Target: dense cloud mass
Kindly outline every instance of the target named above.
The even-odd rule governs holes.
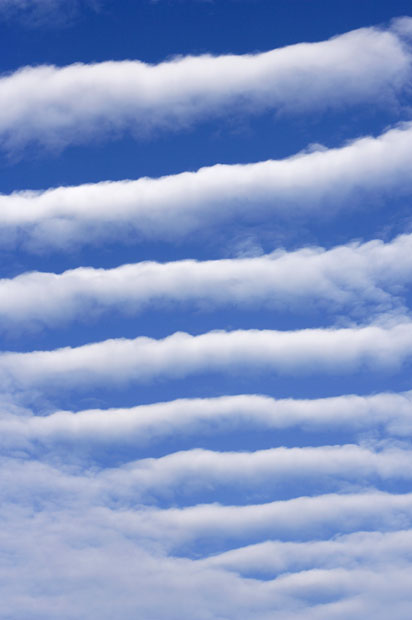
[[[34,325],[51,326],[114,309],[127,314],[133,314],[172,303],[177,308],[184,304],[211,311],[217,307],[233,306],[249,308],[264,307],[273,310],[288,308],[299,311],[302,303],[330,311],[343,308],[349,313],[362,316],[373,311],[386,312],[404,307],[403,295],[412,281],[412,235],[401,235],[388,244],[376,239],[364,244],[355,243],[326,250],[318,247],[301,249],[293,252],[279,250],[265,256],[207,261],[186,260],[166,263],[148,262],[125,265],[107,270],[83,267],[61,273],[28,272],[11,279],[0,279],[0,314],[5,329],[12,323],[24,329]]]
[[[347,373],[363,369],[395,369],[410,359],[412,354],[412,324],[408,319],[394,324],[334,329],[308,329],[296,331],[254,330],[215,331],[195,336],[181,331],[159,340],[143,337],[132,339],[112,339],[75,348],[67,347],[51,351],[37,351],[21,353],[7,352],[0,353],[0,376],[6,385],[29,386],[45,385],[65,387],[75,386],[79,388],[102,384],[122,384],[132,381],[144,382],[161,377],[176,379],[207,371],[232,372],[248,372],[255,369],[273,374],[326,373]]]
[[[49,248],[69,249],[78,244],[101,243],[108,239],[126,239],[138,242],[142,239],[177,241],[200,231],[211,233],[235,222],[266,224],[274,218],[283,225],[291,216],[329,218],[350,203],[356,208],[366,199],[374,206],[383,196],[406,196],[411,188],[410,162],[412,155],[412,124],[406,123],[379,136],[361,138],[341,148],[305,153],[283,160],[241,165],[220,165],[156,179],[149,178],[54,188],[44,191],[21,191],[8,195],[0,195],[0,230],[4,231],[6,243],[16,243],[37,251]]]
[[[14,442],[35,446],[41,445],[53,450],[63,444],[94,450],[110,445],[113,450],[130,444],[140,447],[159,443],[175,435],[182,437],[204,437],[242,430],[247,433],[254,430],[277,431],[285,429],[301,427],[307,432],[316,433],[335,428],[339,432],[351,430],[355,436],[364,432],[370,432],[377,424],[390,437],[406,437],[412,430],[412,396],[411,391],[399,394],[385,393],[368,396],[349,395],[309,400],[283,399],[279,400],[260,395],[247,394],[205,399],[184,399],[123,409],[101,409],[78,411],[56,411],[44,416],[24,415],[11,415],[3,410],[0,424],[4,448],[12,446]]]
[[[237,108],[256,113],[268,108],[295,114],[374,101],[383,105],[393,102],[408,84],[411,76],[411,50],[407,35],[411,19],[395,20],[389,29],[362,28],[319,43],[302,43],[267,52],[243,55],[185,57],[154,65],[135,61],[107,62],[89,65],[79,63],[64,67],[49,66],[25,67],[0,79],[0,139],[7,149],[33,141],[45,144],[62,145],[85,140],[103,131],[110,134],[131,130],[138,134],[146,134],[156,129],[174,129],[187,126],[207,117],[231,113]]]

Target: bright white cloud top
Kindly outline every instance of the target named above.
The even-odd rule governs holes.
[[[213,229],[235,220],[246,222],[266,222],[274,216],[284,223],[291,214],[328,216],[344,208],[349,198],[359,204],[366,200],[372,201],[383,195],[403,195],[411,189],[410,162],[412,158],[412,125],[408,123],[401,127],[389,130],[377,138],[369,137],[361,138],[344,147],[301,154],[282,160],[243,165],[220,165],[157,179],[150,178],[55,188],[42,192],[26,191],[0,196],[0,228],[5,231],[5,243],[13,243],[14,236],[31,248],[63,247],[78,243],[100,242],[105,239],[122,237],[175,240],[180,239],[195,231]]]
[[[234,106],[253,111],[272,108],[278,111],[298,112],[327,109],[360,103],[391,103],[410,81],[412,56],[408,36],[411,19],[395,20],[388,29],[366,28],[347,33],[320,43],[304,43],[254,55],[185,57],[154,65],[145,64],[138,61],[107,62],[90,65],[80,63],[61,68],[53,66],[27,67],[0,79],[0,136],[4,145],[8,148],[31,141],[61,145],[84,140],[102,132],[117,132],[127,129],[146,134],[156,128],[174,129],[211,116],[228,113]]]
[[[305,248],[292,252],[279,250],[266,256],[208,261],[186,260],[166,263],[148,262],[125,265],[108,270],[82,267],[59,274],[39,272],[29,272],[10,279],[0,279],[0,314],[5,329],[10,323],[19,324],[23,328],[35,325],[53,326],[66,321],[115,310],[129,315],[153,308],[177,308],[185,304],[211,311],[222,306],[253,308],[262,306],[272,310],[292,308],[298,312],[304,300],[306,309],[310,306],[332,311],[344,307],[349,313],[362,314],[371,312],[372,303],[380,312],[402,306],[402,294],[412,285],[412,235],[402,235],[388,243],[376,240],[363,244],[356,243],[327,250],[323,248]]]
[[[409,435],[412,429],[412,392],[398,394],[384,393],[371,396],[347,395],[313,400],[275,399],[266,396],[249,394],[199,399],[180,399],[175,401],[142,405],[127,409],[89,410],[75,412],[59,411],[42,416],[28,415],[13,415],[2,409],[0,421],[1,439],[4,449],[14,445],[42,445],[53,450],[64,444],[93,450],[105,445],[114,448],[130,445],[141,447],[160,443],[175,436],[181,438],[205,437],[241,431],[249,433],[255,430],[280,431],[286,429],[301,428],[310,434],[332,429],[359,434],[372,431],[378,424],[389,437],[404,437]]]
[[[222,372],[260,370],[266,369],[269,373],[345,373],[362,369],[395,369],[412,357],[412,322],[405,320],[388,326],[375,325],[335,329],[309,329],[294,331],[259,330],[215,331],[195,336],[181,331],[160,340],[144,337],[133,339],[113,339],[74,348],[68,347],[51,351],[36,351],[24,353],[4,352],[0,353],[0,372],[3,382],[24,386],[49,385],[88,387],[95,384],[122,384],[132,381],[147,381],[157,377],[180,378],[207,371]]]

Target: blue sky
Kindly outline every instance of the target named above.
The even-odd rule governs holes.
[[[412,143],[412,18],[409,2],[290,0],[169,0],[121,2],[106,0],[0,0],[0,390],[1,482],[0,581],[4,586],[0,618],[12,620],[93,618],[227,620],[386,618],[408,619],[412,616],[411,371],[412,349],[412,231],[410,214]]]

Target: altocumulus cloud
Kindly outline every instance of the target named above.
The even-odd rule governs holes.
[[[160,308],[165,304],[177,306],[188,304],[211,311],[222,306],[265,307],[278,310],[294,308],[298,312],[304,300],[306,310],[310,305],[332,312],[343,307],[347,312],[360,314],[386,311],[404,306],[403,296],[409,289],[412,279],[412,235],[401,235],[389,243],[376,240],[331,248],[310,247],[291,252],[278,250],[268,255],[251,258],[224,259],[211,261],[184,260],[166,263],[146,262],[125,265],[110,269],[80,267],[60,274],[40,272],[28,272],[11,279],[0,279],[0,312],[5,330],[11,323],[25,329],[34,326],[57,326],[63,322],[114,310],[130,314],[138,313],[152,307]]]
[[[170,608],[182,617],[189,614],[200,619],[225,616],[231,620],[247,620],[252,616],[270,620],[275,610],[288,620],[304,615],[309,619],[345,618],[348,612],[359,616],[370,616],[384,620],[389,608],[397,617],[406,619],[405,606],[401,601],[407,599],[411,575],[407,567],[410,532],[397,531],[380,534],[373,539],[367,533],[340,538],[320,548],[312,548],[319,553],[312,564],[318,565],[317,570],[309,567],[291,574],[279,574],[277,579],[262,581],[252,577],[245,578],[232,571],[186,558],[166,556],[157,550],[150,550],[137,546],[135,538],[129,536],[120,528],[105,528],[103,514],[85,512],[82,517],[69,512],[52,515],[55,529],[66,532],[65,538],[52,533],[52,517],[43,512],[32,521],[30,531],[21,527],[24,522],[12,523],[7,550],[15,552],[16,562],[1,573],[7,588],[7,603],[22,616],[32,612],[32,596],[46,618],[62,614],[74,617],[87,607],[91,615],[109,619],[120,610],[127,618],[137,614],[152,619],[170,616]],[[52,569],[54,587],[64,587],[79,593],[64,600],[53,595],[49,577]],[[326,557],[339,549],[339,544],[347,550],[341,561],[327,563]],[[382,550],[379,563],[373,563],[374,556],[368,552],[373,543],[375,550]],[[299,547],[302,560],[310,554],[310,542]],[[30,576],[34,573],[43,587],[37,592]],[[52,551],[47,567],[43,560],[44,547]],[[85,547],[84,543],[91,534],[94,538],[94,545]],[[112,590],[123,593],[121,597],[114,601]],[[79,530],[83,532],[82,544],[76,544]],[[143,593],[136,600],[136,582]],[[394,577],[388,583],[387,570]],[[78,588],[78,581],[89,586]],[[199,606],[208,612],[199,614]],[[291,550],[290,566],[295,556]],[[391,553],[385,553],[390,545]],[[344,566],[350,560],[350,568]],[[331,602],[331,590],[335,601]]]
[[[310,216],[330,216],[345,207],[347,200],[359,206],[366,197],[373,205],[375,197],[404,196],[411,188],[410,162],[412,157],[412,124],[406,123],[375,138],[370,136],[358,139],[344,147],[301,154],[287,159],[242,165],[219,165],[156,179],[148,178],[56,188],[43,191],[20,191],[7,195],[0,195],[0,227],[6,244],[24,244],[27,248],[43,251],[49,247],[67,249],[76,244],[99,242],[106,238],[159,239],[173,241],[184,238],[190,233],[201,230],[209,232],[230,222],[266,222],[277,216],[283,225],[291,215]]]
[[[207,371],[231,372],[258,369],[271,373],[287,373],[352,372],[363,368],[374,369],[394,369],[409,360],[412,354],[412,323],[407,319],[397,319],[386,324],[376,324],[343,328],[307,329],[292,331],[259,330],[213,331],[196,336],[183,332],[178,332],[160,340],[144,337],[133,339],[113,339],[74,348],[67,347],[50,351],[37,351],[21,353],[5,352],[0,353],[0,375],[5,386],[74,386],[86,388],[104,383],[115,385],[133,381],[148,381],[157,377],[180,378]]]
[[[239,431],[249,433],[256,430],[279,431],[285,429],[301,428],[310,433],[334,429],[357,435],[374,430],[380,426],[389,437],[408,437],[412,428],[412,392],[398,393],[384,393],[366,396],[350,395],[309,400],[277,399],[262,395],[246,394],[213,398],[183,399],[121,409],[97,409],[78,411],[55,411],[45,415],[33,415],[29,411],[3,406],[0,417],[1,443],[5,450],[17,445],[26,448],[30,451],[46,447],[48,452],[58,451],[63,444],[91,454],[96,450],[110,446],[113,452],[131,445],[141,447],[153,444],[158,444],[175,436],[181,439],[197,437],[202,438]]]
[[[299,112],[371,102],[392,103],[407,85],[411,75],[411,50],[408,36],[411,19],[395,20],[388,29],[366,28],[347,33],[323,42],[307,44],[303,43],[254,55],[185,57],[151,66],[138,61],[106,62],[92,65],[76,64],[61,68],[53,66],[26,67],[0,79],[0,136],[4,148],[12,148],[31,141],[57,145],[81,141],[103,131],[119,132],[127,128],[139,133],[146,133],[154,128],[175,128],[189,125],[198,120],[233,110],[233,106],[255,111],[270,108],[280,111]]]
[[[412,616],[411,582],[412,522],[411,467],[412,391],[382,392],[393,372],[398,390],[406,390],[412,351],[412,324],[409,311],[412,270],[412,237],[409,230],[388,242],[382,239],[411,193],[412,124],[406,120],[412,65],[412,19],[403,17],[385,27],[363,28],[317,43],[304,43],[254,54],[185,56],[152,65],[132,60],[86,64],[27,66],[0,77],[0,148],[11,151],[30,145],[60,148],[87,141],[129,135],[138,138],[177,131],[232,114],[256,115],[270,111],[307,118],[308,113],[359,111],[374,102],[391,122],[386,131],[369,122],[363,135],[342,145],[338,128],[331,128],[333,148],[310,147],[292,157],[239,165],[216,165],[166,177],[92,183],[34,191],[20,189],[0,197],[0,234],[5,247],[17,249],[16,264],[28,263],[16,277],[6,267],[0,283],[0,319],[5,328],[55,327],[72,320],[68,347],[61,347],[56,333],[41,332],[43,351],[31,331],[0,354],[0,434],[2,482],[0,490],[0,580],[5,590],[1,601],[8,618],[54,618],[242,620],[343,620],[361,618],[409,620]],[[110,339],[111,332],[98,332],[102,342],[84,344],[86,331],[75,322],[86,315],[96,323],[101,313],[163,310],[163,304],[180,316],[185,330],[160,338]],[[236,233],[236,226],[277,229],[314,221],[311,240],[261,256],[205,260],[208,240]],[[112,266],[126,261],[123,243],[158,240],[181,244],[183,257],[191,238],[204,248],[190,259],[163,262],[153,243],[154,261]],[[316,240],[316,227],[330,224],[333,215],[370,218],[380,208],[372,241],[349,242],[359,231],[345,225],[332,240]],[[248,310],[248,325],[262,327],[260,311],[272,310],[274,329],[210,330],[223,324],[221,308]],[[0,10],[35,16],[52,8],[65,15],[76,2],[0,0]],[[30,251],[60,251],[64,273],[41,273]],[[96,244],[98,253],[82,255],[91,267],[70,268],[73,248]],[[117,241],[120,258],[100,264],[101,240]],[[208,309],[207,328],[203,312],[186,325],[184,311]],[[297,381],[301,395],[334,394],[336,374],[340,395],[298,400]],[[316,329],[305,314],[309,305],[321,310]],[[278,312],[293,315],[288,330],[279,331]],[[230,388],[221,393],[219,374]],[[248,387],[273,394],[244,393]]]
[[[2,486],[1,516],[9,521],[9,529],[0,533],[0,540],[14,562],[1,568],[2,579],[7,585],[7,603],[21,615],[31,613],[32,595],[46,617],[60,612],[72,617],[86,605],[93,614],[108,618],[120,609],[129,616],[137,611],[146,617],[155,618],[157,614],[167,614],[167,604],[180,614],[196,608],[203,596],[213,596],[212,606],[205,600],[205,609],[217,617],[223,612],[229,618],[246,618],[252,612],[269,619],[277,608],[287,618],[303,612],[310,618],[344,617],[349,609],[358,614],[374,612],[378,600],[378,616],[390,604],[396,611],[400,605],[396,597],[407,598],[410,574],[405,568],[410,548],[410,531],[404,528],[412,509],[411,496],[374,492],[323,495],[245,506],[211,504],[177,509],[150,508],[122,502],[120,510],[118,499],[125,491],[108,475],[104,484],[94,475],[65,472],[36,462],[10,461],[7,470],[9,474]],[[259,570],[271,574],[272,580],[260,581],[253,567],[264,549],[278,552],[272,556],[268,553]],[[69,599],[52,596],[53,587],[64,587],[77,592],[79,579],[88,586]],[[388,570],[397,586],[381,595]],[[312,540],[335,532],[348,533],[329,540]],[[207,553],[197,541],[199,537],[212,541]],[[136,579],[143,591],[137,603],[135,597]],[[121,601],[113,601],[112,590],[122,591]],[[38,508],[34,516],[29,508],[35,496]],[[358,531],[372,526],[381,530],[370,533]],[[115,493],[107,495],[107,482],[115,487]],[[163,580],[166,584],[160,601],[158,593]],[[50,561],[44,562],[44,548],[50,552]],[[306,541],[298,542],[303,527]],[[16,493],[25,501],[15,504]],[[330,604],[331,589],[337,602]],[[184,595],[184,610],[178,601]],[[228,554],[225,550],[229,541],[232,548]],[[50,569],[54,580],[50,584]],[[266,543],[267,536],[275,539]]]

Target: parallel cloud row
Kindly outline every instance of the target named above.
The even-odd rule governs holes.
[[[406,232],[393,238],[226,258],[126,264],[112,269],[80,267],[58,274],[35,271],[0,280],[0,317],[4,328],[48,328],[115,310],[129,315],[151,309],[181,309],[182,303],[210,313],[222,307],[300,313],[309,307],[326,312],[331,325],[294,330],[256,329],[209,331],[196,335],[179,331],[164,338],[121,338],[45,351],[0,351],[0,379],[4,404],[0,411],[1,465],[5,472],[0,513],[8,527],[0,529],[0,545],[6,559],[0,566],[0,580],[6,585],[8,602],[20,617],[31,617],[34,600],[42,617],[74,617],[109,618],[119,591],[124,618],[170,618],[170,608],[180,617],[273,620],[274,611],[285,620],[340,620],[351,617],[412,617],[401,601],[410,600],[412,536],[411,452],[412,392],[354,395],[302,400],[243,394],[178,400],[112,409],[81,404],[77,410],[60,410],[53,400],[73,390],[81,395],[96,387],[113,388],[175,380],[202,373],[287,375],[293,377],[367,372],[383,374],[401,369],[412,359],[412,323],[407,301],[412,278],[412,234]],[[363,28],[320,43],[305,43],[258,54],[177,58],[154,66],[136,61],[30,67],[0,77],[0,147],[10,152],[32,143],[59,148],[131,130],[136,138],[157,131],[176,131],[235,111],[251,115],[271,110],[288,116],[372,103],[402,111],[412,75],[412,19],[402,17],[385,28]],[[412,122],[392,126],[379,136],[365,136],[334,149],[316,145],[290,158],[239,165],[216,165],[167,177],[117,181],[0,195],[0,235],[6,247],[37,253],[111,241],[186,241],[192,233],[229,235],[232,224],[287,227],[290,217],[319,219],[378,207],[380,200],[411,196]],[[243,448],[239,443],[255,434],[257,443],[283,434],[305,436],[305,446]],[[211,437],[233,441],[223,450],[203,447]],[[54,550],[45,564],[44,549]],[[62,593],[79,592],[68,601]],[[136,582],[143,595],[136,600]],[[0,0],[0,10],[12,1]]]

